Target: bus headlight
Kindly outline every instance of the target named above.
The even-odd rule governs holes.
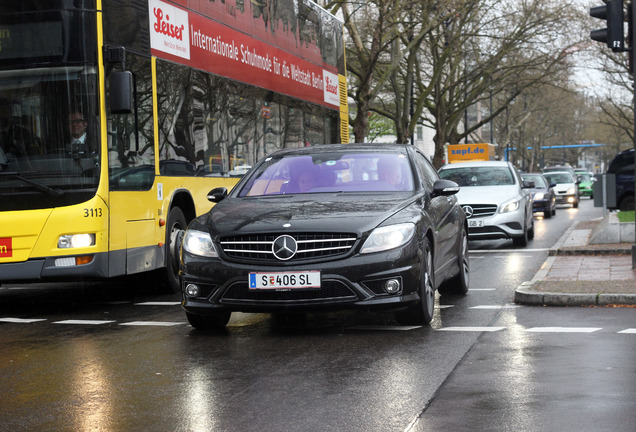
[[[59,237],[57,247],[61,249],[82,248],[96,245],[95,244],[95,234],[74,234],[72,235],[63,235]]]
[[[186,251],[194,255],[209,257],[218,257],[218,254],[210,236],[208,233],[196,230],[186,230],[182,245]]]

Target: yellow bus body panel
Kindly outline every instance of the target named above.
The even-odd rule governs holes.
[[[11,238],[13,252],[9,255],[0,253],[0,263],[13,262],[22,262],[32,258],[55,256],[89,254],[107,251],[108,225],[108,209],[101,197],[95,196],[94,198],[81,204],[51,209],[4,212],[0,213],[0,238]],[[84,248],[62,249],[57,247],[60,235],[82,234],[95,234],[96,245]]]

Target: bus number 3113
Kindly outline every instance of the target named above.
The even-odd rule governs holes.
[[[102,209],[100,208],[91,209],[85,208],[84,211],[84,217],[102,217]]]

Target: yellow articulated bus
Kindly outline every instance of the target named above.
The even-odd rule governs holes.
[[[85,280],[102,279],[156,270],[166,271],[165,284],[178,291],[178,259],[181,236],[189,221],[211,207],[205,195],[217,186],[233,187],[246,169],[264,155],[280,148],[348,141],[347,104],[342,22],[309,0],[288,0],[289,7],[276,8],[269,2],[164,0],[26,0],[0,3],[0,282]]]

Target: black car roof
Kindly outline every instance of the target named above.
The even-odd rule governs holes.
[[[326,153],[336,151],[371,151],[369,152],[377,151],[381,152],[388,151],[399,151],[403,153],[407,152],[410,145],[404,144],[383,144],[361,143],[353,143],[351,144],[329,144],[305,147],[284,149],[275,152],[270,155],[277,155],[275,156],[293,154],[302,155],[318,153]]]

